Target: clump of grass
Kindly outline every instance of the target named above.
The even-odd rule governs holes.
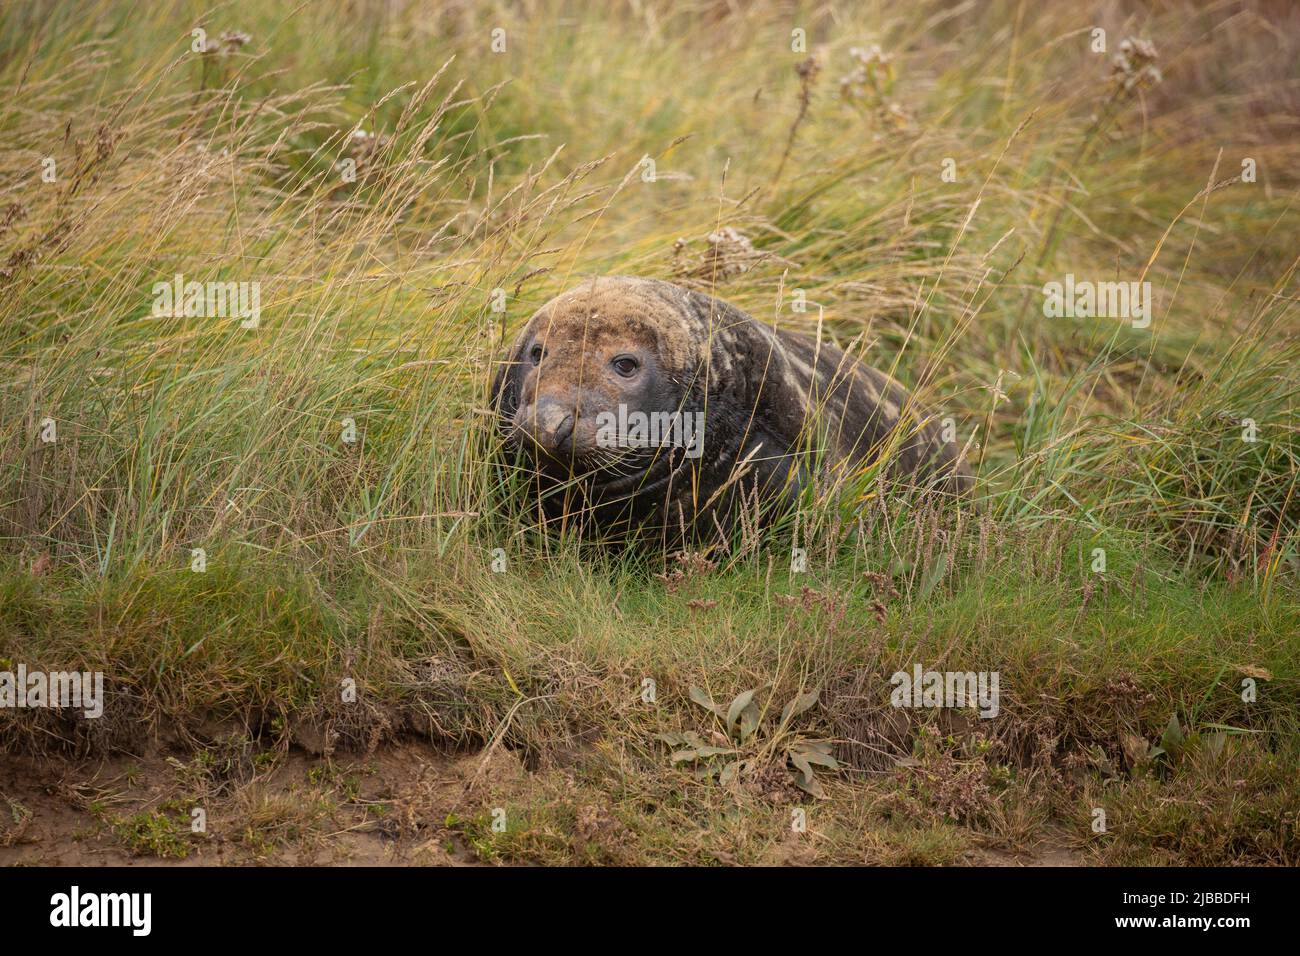
[[[336,801],[331,793],[320,787],[290,787],[283,792],[264,792],[255,786],[239,795],[239,805],[229,822],[232,831],[237,832],[240,843],[259,856],[273,855],[277,850],[292,846],[310,847],[319,843],[336,809]]]
[[[1222,748],[1209,745],[1207,735],[1192,743],[1177,769],[1161,778],[1147,772],[1102,784],[1089,780],[1074,808],[1075,842],[1098,852],[1104,862],[1125,865],[1167,865],[1193,859],[1207,865],[1294,865],[1300,845],[1296,835],[1297,801],[1293,782],[1296,757],[1293,738],[1274,751],[1252,735],[1233,735]],[[1105,832],[1095,830],[1096,807],[1105,811]]]
[[[181,801],[169,801],[155,810],[144,810],[134,813],[120,816],[112,820],[110,826],[115,839],[126,849],[136,855],[146,855],[166,859],[185,859],[191,853],[191,828],[189,812],[192,806]]]

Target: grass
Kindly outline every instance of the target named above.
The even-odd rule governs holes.
[[[143,811],[118,818],[112,822],[111,828],[119,843],[137,855],[147,855],[162,858],[184,859],[190,854],[189,837],[188,807],[168,805],[155,812]]]
[[[362,751],[414,734],[450,751],[487,747],[519,754],[537,779],[500,797],[520,804],[504,835],[491,830],[491,804],[466,806],[446,828],[496,862],[950,862],[1052,840],[1093,863],[1295,863],[1300,672],[1296,265],[1300,22],[1252,2],[1118,6],[1095,23],[1061,7],[978,5],[646,5],[598,11],[564,5],[376,8],[364,16],[275,1],[221,6],[49,2],[0,10],[0,191],[0,664],[104,671],[111,698],[99,722],[48,711],[0,711],[0,748],[86,756],[173,734],[242,786],[256,756],[309,740]],[[796,520],[703,556],[609,551],[532,527],[495,464],[486,389],[509,335],[544,301],[589,273],[643,273],[711,290],[764,321],[814,328],[900,378],[954,425],[980,477],[976,500],[954,508],[907,501],[870,479],[852,502],[814,494]],[[1000,717],[891,709],[888,676],[912,666],[1000,673]],[[730,738],[730,727],[690,699],[695,686],[723,704],[753,688],[765,704],[736,779],[697,776],[656,734]],[[1041,287],[1064,276],[1152,282],[1153,323],[1043,317]],[[154,284],[184,279],[260,283],[261,319],[154,316]],[[789,737],[834,741],[835,768],[818,767],[819,799],[789,784]],[[1160,75],[1111,62],[1128,36],[1154,42]],[[252,738],[234,750],[204,729],[232,719]],[[781,704],[816,690],[816,704],[782,728]],[[1190,743],[1151,757],[1174,716]],[[814,839],[791,838],[790,810],[812,815]],[[791,573],[791,548],[807,549],[808,571]],[[266,819],[296,817],[268,795]],[[1106,29],[1107,53],[1091,50],[1093,27]],[[191,52],[196,26],[214,48]]]

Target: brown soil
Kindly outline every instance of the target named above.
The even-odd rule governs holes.
[[[0,866],[391,865],[479,865],[480,861],[453,819],[481,815],[504,802],[537,794],[537,779],[504,747],[451,758],[419,740],[381,745],[372,755],[321,757],[296,746],[276,756],[274,767],[257,773],[255,762],[229,780],[210,773],[200,775],[172,749],[80,763],[56,758],[0,757]],[[1050,834],[1029,852],[1014,854],[991,848],[973,848],[965,862],[984,866],[1055,866],[1084,864],[1088,861]],[[817,853],[804,841],[793,838],[770,848],[763,861],[772,866],[817,864]],[[191,834],[191,809],[198,806],[207,812],[206,833]],[[151,821],[163,821],[161,832],[149,828]]]
[[[482,771],[482,755],[449,759],[417,741],[386,746],[369,757],[327,760],[297,749],[290,750],[273,770],[225,792],[206,793],[195,803],[207,811],[206,834],[190,835],[189,807],[169,808],[168,801],[193,800],[177,782],[178,768],[162,753],[139,757],[117,757],[89,764],[6,756],[0,762],[0,865],[236,865],[259,864],[386,865],[473,865],[476,857],[444,823],[450,812],[483,802],[474,798],[485,777],[503,781],[524,773],[509,752],[496,753]],[[160,857],[123,836],[119,822],[142,813],[169,814],[189,851],[183,858]]]

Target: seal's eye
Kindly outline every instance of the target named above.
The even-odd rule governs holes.
[[[540,364],[543,353],[542,345],[534,345],[530,353],[530,357],[533,364],[536,365]]]
[[[611,364],[617,373],[623,377],[632,377],[639,367],[639,363],[634,357],[623,355],[613,359]]]

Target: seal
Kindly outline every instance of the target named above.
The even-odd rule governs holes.
[[[941,425],[923,412],[899,382],[807,333],[772,329],[720,299],[658,280],[620,276],[590,279],[544,304],[519,333],[491,385],[491,401],[506,449],[522,467],[546,519],[605,536],[645,532],[694,540],[730,531],[739,508],[755,507],[760,523],[796,503],[813,480],[859,478],[884,471],[895,485],[911,485],[942,494],[961,494],[971,487],[971,475],[955,443],[943,438]]]

